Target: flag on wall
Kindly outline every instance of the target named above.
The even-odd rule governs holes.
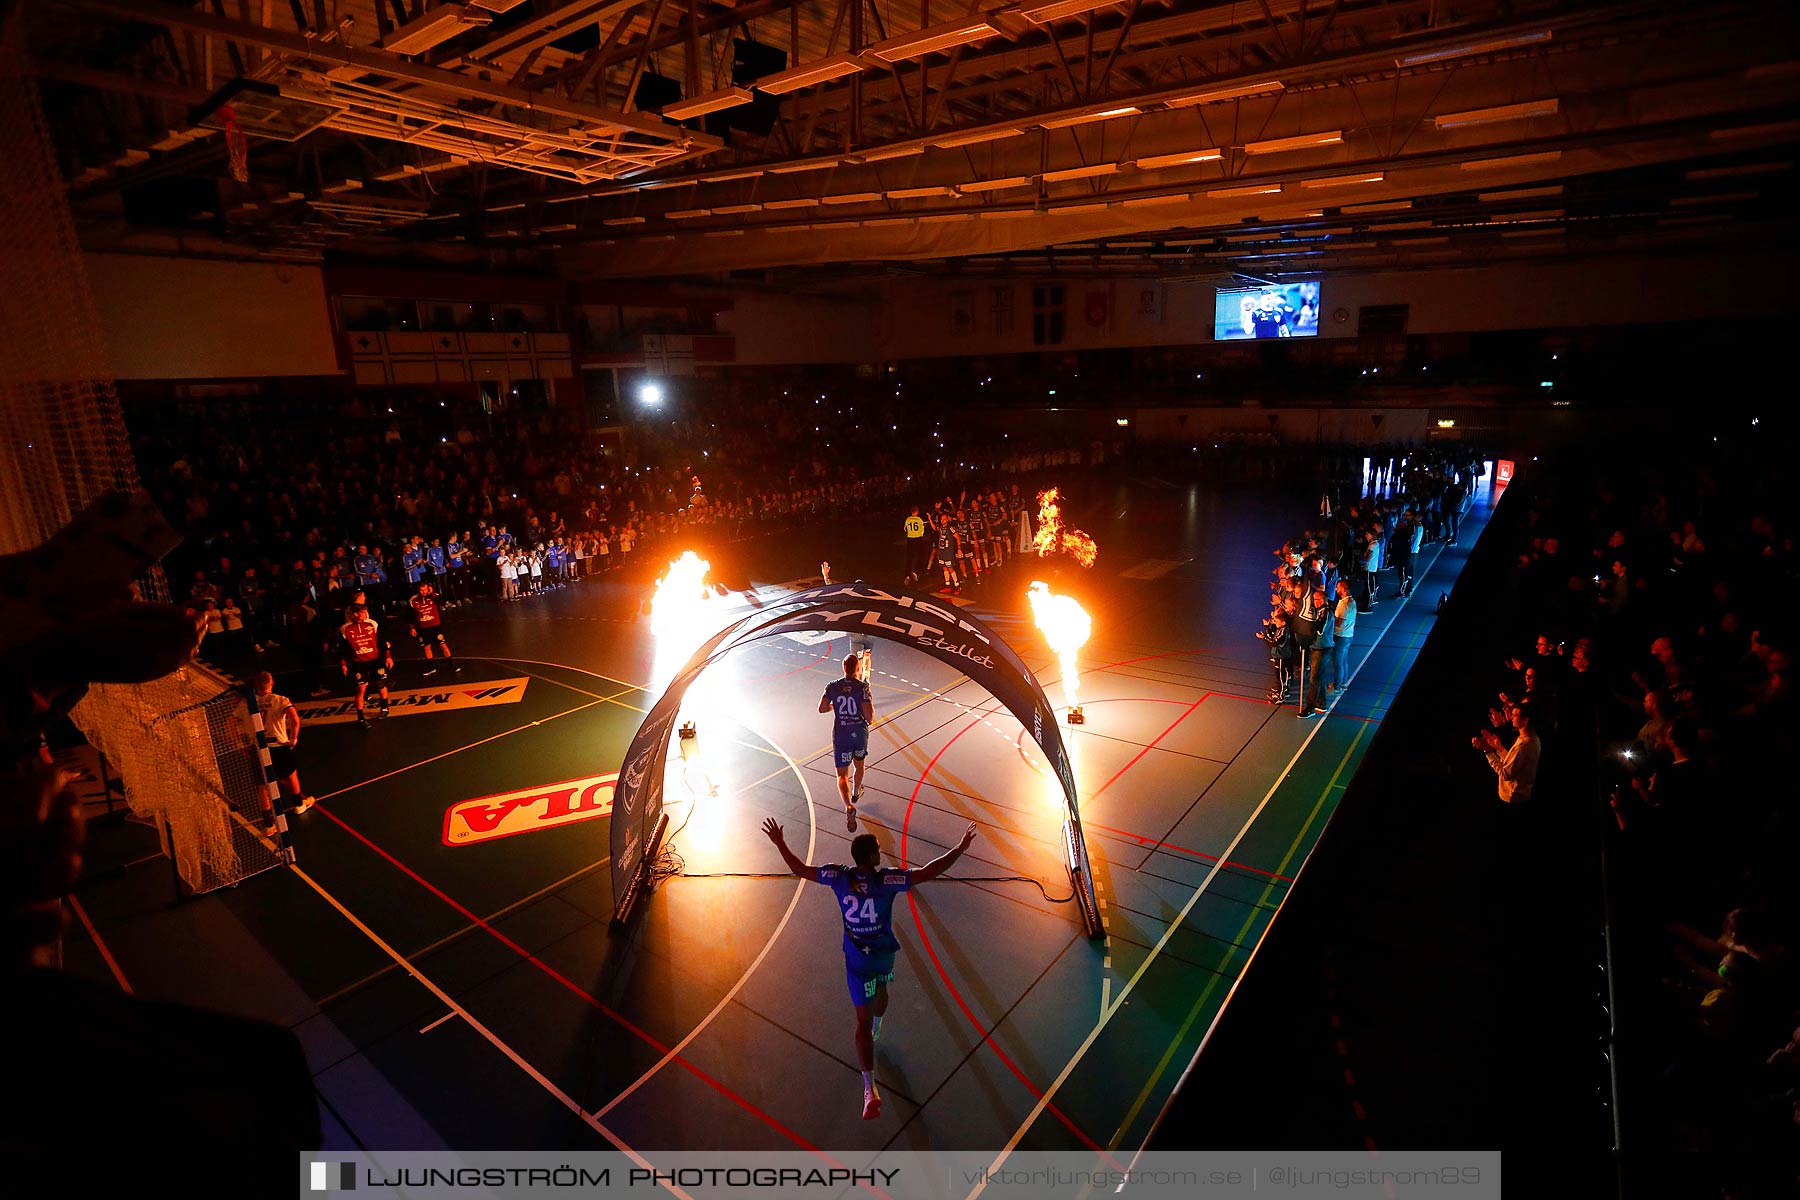
[[[975,329],[972,293],[967,291],[952,292],[950,306],[952,335],[958,337],[968,337],[974,335]]]
[[[1162,283],[1140,282],[1135,287],[1136,302],[1134,308],[1134,322],[1139,326],[1162,326],[1166,321],[1166,288]]]

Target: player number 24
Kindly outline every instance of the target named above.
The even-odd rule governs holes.
[[[875,900],[872,898],[861,901],[860,907],[856,896],[846,896],[841,899],[845,910],[844,915],[846,922],[860,921],[866,923],[874,923],[878,918]]]

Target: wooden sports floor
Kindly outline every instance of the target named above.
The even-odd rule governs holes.
[[[667,796],[682,873],[659,883],[626,936],[612,934],[605,786],[647,706],[652,654],[641,569],[503,608],[490,603],[450,614],[461,678],[424,677],[413,653],[394,686],[426,697],[371,729],[315,722],[302,737],[302,778],[322,803],[296,821],[299,865],[172,909],[149,904],[144,864],[81,893],[92,930],[69,935],[68,964],[147,994],[261,1016],[291,1026],[309,1054],[333,1149],[592,1149],[804,1149],[844,1162],[887,1148],[1136,1150],[1288,891],[1397,691],[1489,509],[1485,490],[1464,524],[1461,548],[1427,547],[1413,598],[1388,597],[1358,621],[1350,684],[1324,720],[1265,702],[1270,670],[1257,637],[1274,546],[1308,523],[1316,497],[1142,477],[1128,483],[1073,480],[1068,515],[1101,545],[1093,569],[1019,561],[960,599],[1009,638],[1061,706],[1056,662],[1031,624],[1023,593],[1035,577],[1078,597],[1094,618],[1080,681],[1088,723],[1069,731],[1107,935],[1083,936],[1058,851],[1059,798],[1017,721],[951,669],[906,648],[876,644],[873,730],[862,828],[878,834],[889,857],[917,864],[939,855],[973,819],[981,834],[955,871],[894,909],[902,949],[877,1063],[886,1112],[864,1123],[834,902],[826,890],[785,877],[758,824],[773,814],[809,861],[845,861],[848,842],[817,699],[848,648],[843,640],[766,639],[705,676],[695,759],[672,754]],[[771,596],[830,557],[835,577],[897,583],[898,518],[848,517],[803,533],[707,547],[723,583]],[[547,806],[453,808],[502,793],[552,793],[573,785],[563,822],[537,822]],[[748,611],[737,591],[718,601],[720,622]]]

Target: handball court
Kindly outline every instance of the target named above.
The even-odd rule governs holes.
[[[1085,725],[1067,729],[1107,935],[1084,937],[1059,852],[1060,795],[1016,720],[950,668],[894,643],[874,643],[876,714],[859,830],[878,834],[889,861],[929,862],[977,821],[979,838],[951,873],[894,906],[901,951],[876,1064],[884,1115],[864,1123],[835,906],[827,891],[788,877],[758,825],[773,815],[808,862],[848,861],[848,839],[818,697],[851,647],[842,636],[764,639],[710,670],[696,689],[697,754],[671,753],[666,798],[680,874],[659,881],[625,934],[612,933],[605,786],[646,708],[654,647],[643,610],[648,574],[687,544],[657,546],[637,578],[606,577],[521,604],[457,609],[447,623],[464,675],[425,678],[415,652],[397,642],[396,692],[427,696],[372,728],[312,721],[301,736],[302,781],[321,803],[294,821],[299,865],[171,908],[166,861],[117,870],[80,891],[83,921],[65,940],[70,967],[152,995],[286,1023],[308,1052],[332,1149],[627,1149],[652,1162],[668,1149],[798,1149],[861,1166],[885,1149],[1089,1149],[1125,1160],[1140,1144],[1301,868],[1419,649],[1493,500],[1483,484],[1456,548],[1426,547],[1412,598],[1389,595],[1358,621],[1350,684],[1324,719],[1265,702],[1271,676],[1258,629],[1275,547],[1305,522],[1315,498],[1151,479],[1075,485],[1065,513],[1100,544],[1095,567],[1019,558],[958,598],[1014,644],[1061,711],[1058,668],[1026,610],[1026,585],[1040,577],[1086,606],[1095,631],[1081,655]],[[806,533],[709,547],[720,625],[833,560],[833,577],[895,582],[900,547],[859,516]],[[496,821],[501,805],[455,806],[514,792],[537,800]]]

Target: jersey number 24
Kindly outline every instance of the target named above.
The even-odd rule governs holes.
[[[858,922],[872,924],[879,920],[875,900],[871,898],[859,902],[855,895],[842,896],[845,922]]]

